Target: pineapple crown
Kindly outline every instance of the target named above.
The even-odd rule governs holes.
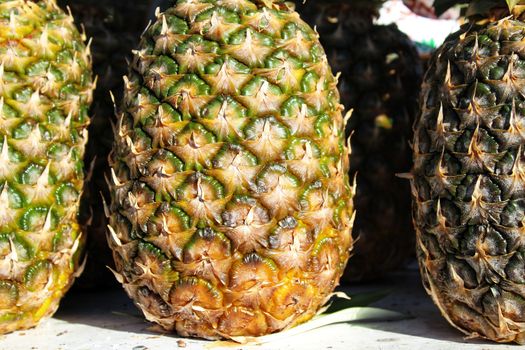
[[[525,12],[525,0],[435,0],[434,5],[437,14],[440,15],[452,7],[460,5],[466,9],[465,16],[472,20],[472,18],[476,20],[482,18],[496,19],[511,15],[517,18],[521,17]]]

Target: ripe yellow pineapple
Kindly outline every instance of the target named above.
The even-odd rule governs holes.
[[[226,338],[243,335],[256,336],[278,331],[309,320],[326,301],[342,274],[352,246],[353,191],[348,178],[349,162],[337,84],[315,32],[282,0],[179,0],[146,31],[132,63],[118,119],[118,129],[111,161],[110,245],[114,252],[118,279],[148,319],[182,335],[210,338]]]
[[[73,19],[58,8],[54,0],[0,0],[0,333],[33,327],[44,317],[51,315],[57,309],[59,301],[74,279],[83,239],[77,218],[84,179],[83,164],[84,147],[87,140],[88,111],[94,85],[92,81],[90,53],[73,23]]]

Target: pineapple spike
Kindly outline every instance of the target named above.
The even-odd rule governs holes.
[[[0,154],[0,164],[9,164],[9,146],[8,144],[7,135],[4,135],[4,136],[1,153]]]
[[[125,281],[125,280],[122,274],[120,274],[115,270],[111,267],[110,266],[106,266],[107,269],[109,269],[119,283],[123,284]]]
[[[12,219],[13,213],[11,208],[10,207],[8,189],[8,184],[9,183],[5,182],[0,193],[0,224],[3,225],[7,224]]]
[[[43,225],[41,234],[44,234],[50,232],[51,226],[52,208],[50,208],[47,213],[46,216],[45,220]]]
[[[343,123],[345,124],[343,125],[347,125],[352,115],[354,110],[352,109],[351,109],[347,111],[344,117]]]
[[[106,218],[109,218],[110,214],[110,210],[105,197],[103,193],[101,191],[99,194],[102,201],[104,212]],[[107,182],[107,178],[106,176],[106,180]]]
[[[120,247],[122,246],[122,242],[121,241],[118,237],[115,231],[111,225],[109,225],[107,226],[110,234],[110,237],[113,243]]]
[[[111,171],[111,175],[113,184],[114,185],[118,187],[120,187],[122,185],[118,178],[117,177],[114,169],[112,167]]]
[[[90,93],[97,88],[99,79],[99,75],[95,76],[91,85],[91,87],[92,91]]]
[[[78,278],[81,276],[85,269],[88,259],[88,253],[86,253],[83,258],[81,263],[80,264],[78,268],[74,273],[74,277],[77,278]]]
[[[80,233],[75,240],[71,249],[67,249],[63,250],[64,253],[68,255],[73,255],[77,253],[81,249],[82,244],[81,244],[83,237],[83,233]]]
[[[94,172],[95,167],[97,158],[95,156],[91,161],[87,171],[86,174],[86,182],[89,182],[93,178]]]
[[[354,131],[353,130],[347,138],[346,141],[346,145],[349,154],[352,154],[352,145],[351,141],[354,134],[356,132]]]
[[[110,90],[109,93],[113,108],[114,113],[115,117],[118,113],[118,109],[113,91]],[[127,79],[124,75],[123,79],[125,86],[128,87],[127,83]]]
[[[351,190],[352,190],[352,195],[355,196],[357,192],[357,182],[358,172],[356,172],[353,178]],[[354,214],[355,216],[355,213]]]

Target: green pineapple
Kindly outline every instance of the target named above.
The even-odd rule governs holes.
[[[33,327],[43,318],[54,313],[62,296],[73,282],[85,236],[77,220],[84,179],[83,159],[89,121],[88,112],[94,85],[92,81],[90,52],[73,23],[73,19],[58,8],[54,0],[29,1],[25,0],[0,0],[0,236],[0,333]]]
[[[357,191],[354,203],[357,211],[354,234],[357,239],[344,280],[372,280],[403,266],[414,254],[414,234],[411,223],[410,211],[409,184],[396,177],[397,173],[405,172],[412,166],[409,142],[412,138],[412,124],[418,112],[418,100],[423,72],[422,64],[415,47],[411,40],[394,25],[378,25],[374,23],[384,0],[327,0],[323,1],[307,0],[304,4],[297,0],[297,8],[305,20],[317,30],[334,72],[340,72],[339,87],[343,103],[347,109],[353,109],[352,117],[347,125],[347,136],[351,135],[352,161],[350,176],[357,176]]]
[[[261,335],[282,330],[310,319],[327,300],[342,274],[352,246],[353,194],[348,175],[349,163],[337,84],[315,32],[283,1],[213,0],[177,0],[146,32],[132,63],[118,120],[118,130],[111,161],[110,244],[116,260],[116,276],[147,318],[184,336],[197,336],[211,339]]]
[[[523,289],[525,264],[525,244],[523,239],[525,218],[524,166],[525,136],[525,28],[524,17],[525,1],[495,1],[477,0],[470,2],[469,15],[470,22],[457,33],[450,36],[435,54],[425,78],[421,104],[422,112],[415,125],[413,178],[414,220],[417,232],[418,257],[424,285],[443,315],[452,325],[471,337],[481,337],[500,342],[525,343],[525,294]],[[440,10],[455,3],[449,1],[435,1]]]

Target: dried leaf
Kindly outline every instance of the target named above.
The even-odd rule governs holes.
[[[383,322],[403,320],[410,318],[410,316],[394,311],[370,307],[353,307],[329,314],[325,314],[318,316],[306,323],[282,332],[260,337],[233,337],[231,340],[237,343],[247,345],[259,345],[274,342],[311,331],[328,325],[342,323],[365,322]],[[218,344],[211,343],[210,348],[216,347]],[[224,345],[225,342],[220,343]]]

